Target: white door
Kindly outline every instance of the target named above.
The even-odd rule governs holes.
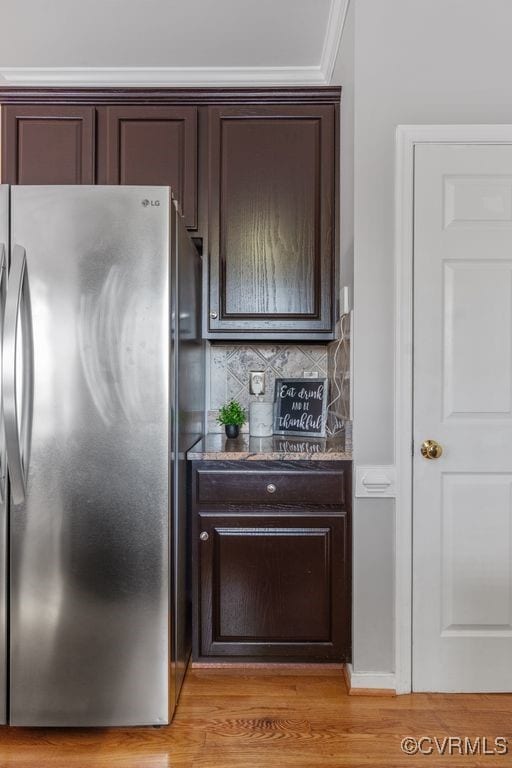
[[[415,148],[414,241],[414,400],[413,593],[413,689],[417,691],[512,691],[512,145],[422,144]],[[419,450],[426,439],[438,441],[444,453],[438,458],[424,458]]]

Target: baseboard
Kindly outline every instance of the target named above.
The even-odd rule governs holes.
[[[242,670],[246,669],[255,670],[261,669],[298,671],[303,670],[319,671],[324,670],[335,670],[343,672],[345,665],[342,663],[323,662],[313,663],[295,663],[291,662],[287,663],[279,662],[241,662],[225,661],[221,662],[217,661],[213,662],[194,661],[189,665],[193,669],[217,669],[232,670],[237,669]]]
[[[388,673],[375,673],[371,672],[365,673],[358,673],[354,672],[351,664],[346,664],[344,668],[344,673],[349,695],[372,696],[396,696],[396,679],[394,674]]]

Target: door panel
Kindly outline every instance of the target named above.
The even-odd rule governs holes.
[[[493,635],[512,633],[512,584],[510,571],[512,562],[512,474],[501,475],[457,473],[444,474],[442,480],[441,518],[442,634],[462,635],[492,631]],[[469,528],[471,535],[466,535]]]
[[[288,334],[301,331],[307,334],[332,331],[332,304],[335,141],[334,136],[334,109],[330,107],[268,107],[213,107],[209,109],[210,207],[209,235],[210,239],[210,331]]]
[[[169,628],[168,421],[169,279],[167,189],[20,187],[13,190],[12,241],[25,247],[33,324],[33,415],[25,501],[11,505],[10,528],[11,556],[11,667],[10,722],[16,725],[127,725],[165,723],[168,719]],[[161,200],[161,207],[141,205],[145,198]]]
[[[512,263],[476,259],[472,261],[463,260],[444,264],[443,286],[445,323],[444,332],[444,359],[443,394],[445,418],[469,419],[512,416]],[[488,305],[482,314],[475,310],[486,296]],[[478,349],[478,365],[475,359]]]
[[[414,408],[413,679],[414,690],[453,691],[512,691],[512,339],[512,146],[418,145],[415,151],[414,293]],[[424,439],[436,439],[443,447],[443,455],[434,461],[424,458],[418,449]]]
[[[50,106],[38,105],[30,106],[4,105],[2,109],[2,181],[12,184],[35,184],[39,185],[58,184],[93,184],[95,180],[94,164],[95,124],[95,109],[90,107]]]
[[[98,182],[106,184],[139,185],[159,185],[171,187],[185,219],[186,226],[190,229],[197,229],[197,107],[182,107],[123,106],[98,108]]]
[[[201,635],[200,650],[203,656],[229,656],[238,657],[339,660],[345,657],[349,643],[348,603],[347,516],[342,511],[335,514],[271,516],[245,514],[234,517],[200,513],[199,524],[203,537],[199,543]]]

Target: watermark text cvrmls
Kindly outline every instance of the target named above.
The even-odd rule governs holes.
[[[455,736],[435,737],[427,736],[415,737],[407,736],[401,740],[401,750],[408,755],[430,755],[437,754],[443,756],[457,755],[461,756],[488,755],[507,755],[509,751],[508,738],[500,736],[493,738],[484,736],[466,737]]]

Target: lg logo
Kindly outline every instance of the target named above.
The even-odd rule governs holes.
[[[158,207],[160,206],[160,201],[158,200],[152,200],[144,199],[141,204],[145,207],[151,206]]]

